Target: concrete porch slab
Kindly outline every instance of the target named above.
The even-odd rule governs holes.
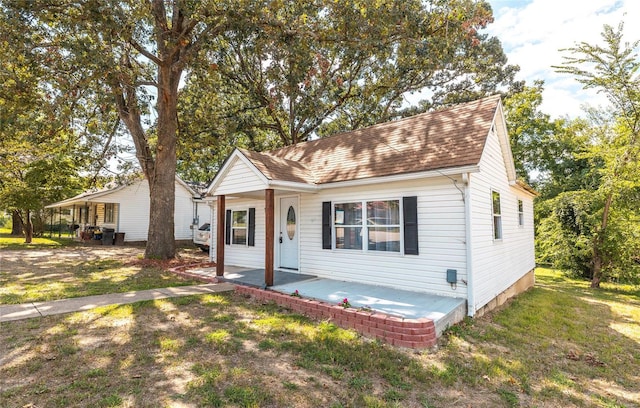
[[[265,269],[244,269],[236,267],[225,267],[225,269],[222,281],[241,284],[256,287],[263,287],[265,282]],[[294,285],[298,282],[317,278],[315,276],[302,274],[295,272],[290,272],[278,270],[274,270],[274,286],[285,285]]]
[[[379,312],[408,319],[428,318],[434,321],[438,337],[448,327],[462,320],[466,315],[466,300],[403,290],[379,286],[319,278],[307,280],[274,286],[269,289],[276,291],[289,294],[297,290],[303,298],[312,298],[332,304],[338,304],[346,298],[353,308],[367,307]]]
[[[353,308],[370,308],[375,311],[407,319],[429,318],[434,322],[437,336],[452,325],[463,320],[467,313],[466,299],[462,299],[403,290],[380,286],[351,282],[339,281],[291,272],[274,270],[274,285],[268,289],[289,295],[297,290],[303,298],[312,299],[336,305],[346,297]],[[222,281],[259,288],[264,287],[264,269],[252,269],[226,265]],[[209,273],[215,274],[215,270],[209,269]]]

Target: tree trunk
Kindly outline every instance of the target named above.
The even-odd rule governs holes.
[[[602,271],[602,262],[603,264],[602,255],[598,247],[594,248],[593,262],[592,260],[593,264],[592,278],[590,286],[592,288],[599,288],[600,286]]]
[[[18,210],[13,210],[12,213],[12,228],[11,235],[16,236],[23,236],[23,224]]]
[[[603,254],[602,249],[606,232],[607,225],[613,198],[613,194],[609,193],[606,198],[601,222],[600,229],[598,230],[594,239],[593,257],[592,259],[593,267],[591,284],[591,288],[599,288],[602,277]]]
[[[25,243],[29,244],[32,243],[33,235],[33,227],[31,219],[31,214],[30,210],[27,210],[24,225],[24,227]]]
[[[176,253],[175,240],[175,188],[176,166],[177,122],[177,107],[178,85],[180,74],[174,70],[170,64],[164,64],[159,67],[158,102],[158,125],[157,129],[158,139],[153,177],[148,177],[150,192],[150,212],[148,238],[145,253],[146,258],[166,259],[174,258]]]

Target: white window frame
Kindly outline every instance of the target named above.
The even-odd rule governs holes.
[[[349,200],[332,202],[332,215],[331,219],[332,229],[332,249],[342,251],[369,252],[379,254],[387,254],[404,255],[404,231],[403,208],[403,202],[402,198],[393,197],[395,198],[379,198],[360,200]],[[391,228],[399,228],[399,251],[386,251],[373,249],[369,249],[368,241],[369,229],[370,225],[365,221],[368,219],[367,212],[367,203],[378,201],[394,201],[398,202],[398,213],[399,224],[385,224],[384,227]],[[361,228],[361,244],[362,248],[358,249],[337,248],[337,228],[346,228]],[[361,204],[361,224],[336,224],[336,206],[345,204]]]
[[[231,221],[230,226],[231,228],[230,245],[235,246],[248,246],[249,222],[249,212],[248,208],[239,208],[237,209],[231,209]],[[245,214],[246,225],[243,227],[238,227],[234,226],[234,213],[244,212]],[[244,243],[234,243],[234,230],[245,230],[245,238]]]
[[[503,229],[501,205],[501,197],[500,192],[495,190],[491,190],[490,201],[491,210],[492,218],[492,223],[493,241],[503,241]],[[495,211],[496,209],[494,205],[494,195],[497,194],[498,204],[498,212]]]
[[[523,200],[519,199],[517,199],[518,211],[518,226],[520,227],[524,227],[524,204]]]
[[[105,203],[104,208],[104,222],[109,224],[114,223],[115,217],[115,203]]]

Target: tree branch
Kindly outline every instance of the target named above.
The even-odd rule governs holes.
[[[151,53],[143,47],[136,41],[132,39],[128,39],[128,43],[144,56],[153,62],[154,64],[159,65],[162,63],[162,60],[156,56]]]

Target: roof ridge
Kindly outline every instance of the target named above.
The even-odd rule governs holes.
[[[270,151],[258,152],[241,149],[245,156],[269,178],[286,181],[295,181],[315,184],[368,178],[474,165],[478,165],[501,99],[499,95],[492,96],[351,131]]]
[[[431,111],[422,112],[417,114],[388,121],[374,124],[364,127],[352,130],[339,132],[331,135],[312,140],[305,141],[292,145],[285,146],[275,149],[262,152],[268,154],[278,154],[281,152],[303,149],[310,144],[316,144],[321,142],[319,141],[327,140],[346,135],[356,133],[362,133],[373,128],[383,129],[388,126],[396,125],[401,122],[423,118],[423,117],[452,110],[456,110],[463,109],[467,106],[473,104],[480,104],[485,101],[488,101],[492,99],[501,99],[500,94],[494,94],[482,98],[448,106],[444,106]]]

